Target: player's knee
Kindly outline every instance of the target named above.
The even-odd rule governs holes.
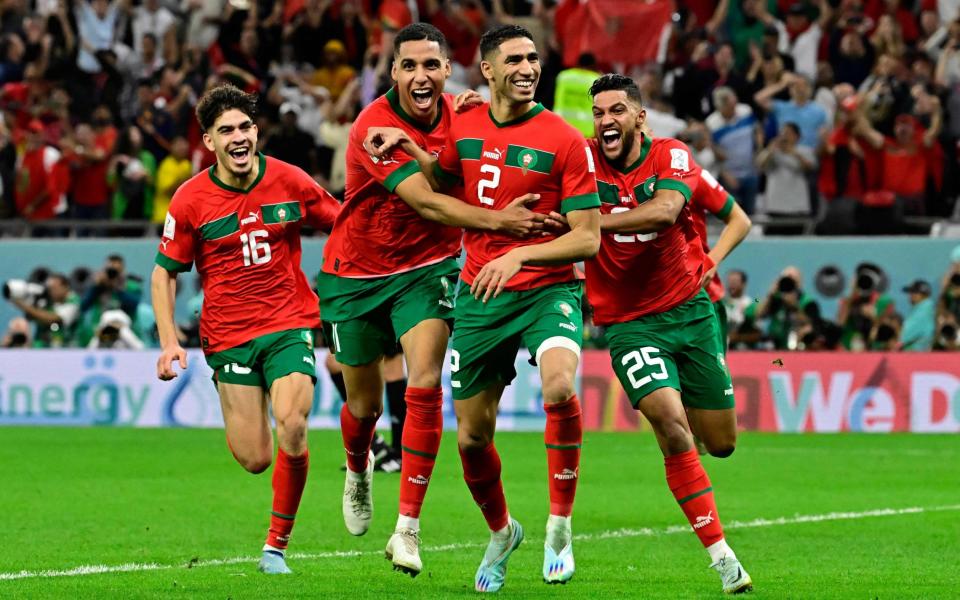
[[[235,456],[237,460],[244,469],[252,474],[258,474],[264,472],[271,466],[272,458],[269,454],[264,455],[239,456]]]
[[[408,385],[412,387],[421,388],[437,388],[441,386],[441,365],[436,365],[438,366],[425,368],[421,367],[411,367],[408,376]]]
[[[712,456],[718,458],[725,458],[730,456],[734,453],[736,446],[736,442],[735,438],[728,438],[721,440],[705,440],[704,442],[708,452]]]
[[[556,373],[545,378],[543,382],[543,398],[545,403],[550,404],[563,402],[572,397],[575,393],[574,384],[570,377],[563,373]]]
[[[305,415],[298,413],[294,413],[277,420],[278,437],[280,438],[281,443],[297,443],[306,437],[307,427],[307,419]]]
[[[461,450],[465,452],[479,451],[488,446],[492,441],[492,435],[486,432],[477,430],[461,430],[458,434],[458,445]]]

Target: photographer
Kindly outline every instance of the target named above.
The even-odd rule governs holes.
[[[113,309],[106,311],[102,314],[94,335],[88,344],[86,348],[95,349],[99,348],[112,349],[123,349],[142,350],[145,346],[131,328],[132,320],[123,310]]]
[[[945,322],[960,322],[960,268],[944,279],[943,290],[937,304],[936,314],[938,323]]]
[[[794,267],[787,267],[781,274],[780,278],[775,282],[767,296],[760,304],[756,312],[756,319],[769,318],[767,333],[768,337],[776,349],[788,349],[793,350],[798,348],[802,332],[808,330],[810,326],[818,324],[820,320],[819,304],[802,290],[802,279],[799,270]]]
[[[126,313],[131,320],[136,318],[138,305],[141,295],[138,288],[125,272],[125,263],[122,256],[114,254],[107,257],[104,268],[94,275],[92,284],[87,290],[80,304],[82,316],[82,325],[78,337],[79,345],[86,346],[92,338],[103,314],[111,310],[119,309]]]
[[[899,349],[905,351],[927,351],[931,349],[935,334],[935,305],[930,284],[923,280],[917,280],[902,289],[909,295],[910,302],[912,307],[903,324]]]
[[[847,350],[861,351],[869,348],[872,333],[882,320],[893,316],[895,308],[892,299],[880,291],[883,275],[881,270],[876,266],[863,263],[857,267],[850,296],[841,300],[837,321],[843,328],[842,344]]]
[[[80,314],[79,298],[71,289],[69,279],[63,274],[56,273],[47,276],[43,284],[19,280],[12,280],[5,283],[3,289],[3,296],[23,312],[26,318],[36,324],[33,347],[60,347],[70,345],[73,340],[75,328]]]

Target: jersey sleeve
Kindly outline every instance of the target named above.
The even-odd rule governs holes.
[[[678,140],[672,139],[667,139],[660,145],[655,168],[657,177],[653,192],[663,189],[673,190],[681,193],[686,201],[690,201],[700,182],[700,176],[701,168],[695,162],[687,146]]]
[[[190,271],[195,257],[196,231],[190,217],[190,212],[187,208],[185,186],[181,186],[175,194],[172,200],[166,216],[158,252],[155,258],[155,263],[171,272],[185,272]]]
[[[596,208],[600,208],[600,202],[596,179],[596,168],[592,152],[587,142],[579,134],[572,135],[561,168],[561,214],[566,214],[572,211]]]
[[[731,212],[734,204],[734,199],[707,169],[702,169],[700,175],[700,181],[693,197],[694,203],[714,215],[721,219],[725,219]]]
[[[372,156],[363,148],[363,140],[370,125],[368,121],[354,125],[349,138],[349,144],[353,147],[355,159],[360,162],[361,167],[374,179],[390,192],[393,193],[397,186],[404,180],[415,173],[419,172],[418,162],[398,148],[394,148],[385,156],[380,158]]]
[[[332,229],[335,221],[340,211],[341,206],[337,199],[333,196],[304,171],[298,169],[298,176],[301,182],[301,196],[304,207],[305,219],[307,224],[316,229],[329,233]]]

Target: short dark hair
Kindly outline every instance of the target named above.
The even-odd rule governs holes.
[[[395,36],[393,42],[393,52],[395,56],[399,55],[400,48],[403,42],[419,41],[424,40],[438,43],[442,52],[446,55],[449,53],[449,45],[444,35],[439,29],[428,23],[416,22],[403,27]]]
[[[589,94],[593,97],[604,91],[615,91],[620,90],[624,91],[629,99],[642,106],[642,98],[640,90],[636,83],[632,78],[616,73],[607,73],[596,79],[590,87]]]
[[[525,38],[533,40],[533,37],[529,30],[519,25],[505,24],[491,28],[483,34],[480,40],[480,51],[482,60],[486,60],[489,54],[498,50],[499,46],[506,41],[517,38]]]
[[[798,124],[794,122],[786,122],[781,126],[786,129],[791,129],[795,135],[800,136],[801,132]]]
[[[748,280],[747,273],[742,270],[737,269],[733,269],[728,272],[728,274],[738,274],[741,278],[744,284],[746,284]]]
[[[257,113],[257,96],[248,94],[231,84],[221,84],[207,91],[198,102],[196,109],[196,115],[202,130],[207,131],[213,126],[217,118],[226,111],[234,109],[241,111],[253,120]]]
[[[56,273],[52,273],[48,276],[48,280],[53,279],[59,280],[66,288],[71,288],[71,283],[69,278],[65,274],[58,272],[54,272]]]
[[[116,262],[125,263],[125,258],[120,254],[114,253],[107,256],[106,259],[107,262]]]

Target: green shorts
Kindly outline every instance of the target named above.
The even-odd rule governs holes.
[[[316,374],[313,335],[310,329],[291,329],[257,337],[241,345],[206,356],[207,363],[214,371],[213,380],[216,386],[218,382],[259,387],[269,391],[274,381],[292,373],[303,373],[311,376],[316,382]]]
[[[719,330],[719,340],[725,354],[726,354],[728,346],[728,321],[726,307],[722,300],[717,300],[713,305],[718,322]]]
[[[321,272],[317,279],[317,283],[323,332],[327,343],[339,362],[351,366],[367,365],[384,355],[396,355],[399,338],[419,323],[429,319],[442,319],[452,324],[456,282],[459,274],[459,266],[453,258],[404,273],[384,277],[364,279],[342,277]]]
[[[516,377],[515,360],[521,344],[531,350],[534,365],[546,350],[557,347],[566,348],[579,355],[583,340],[581,298],[581,283],[577,281],[550,285],[530,290],[506,291],[484,303],[470,295],[470,286],[462,281],[458,292],[455,314],[455,332],[452,340],[451,363],[451,382],[453,399],[460,400],[470,398],[496,383],[508,384]]]
[[[701,290],[694,298],[666,312],[642,317],[629,322],[610,325],[607,330],[613,368],[635,409],[645,396],[660,388],[669,387],[679,390],[684,405],[693,408],[721,410],[735,407],[731,377],[726,365],[724,348],[720,343],[719,325],[715,311],[705,292]]]

